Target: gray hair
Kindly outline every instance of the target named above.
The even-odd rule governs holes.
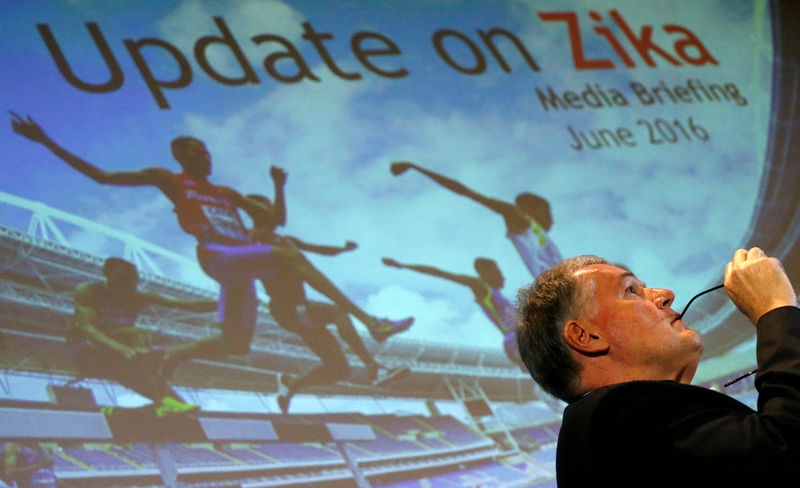
[[[571,350],[563,337],[563,325],[570,319],[593,314],[592,299],[594,292],[594,281],[586,275],[575,276],[575,271],[594,264],[609,264],[608,260],[592,255],[582,255],[565,260],[553,266],[541,274],[530,287],[520,289],[517,300],[517,338],[520,355],[533,379],[547,392],[567,402],[572,402],[579,397],[578,387],[582,366],[574,358]]]

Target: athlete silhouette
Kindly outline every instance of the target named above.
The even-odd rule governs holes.
[[[560,252],[547,234],[553,223],[549,203],[540,196],[525,192],[518,195],[513,203],[485,196],[476,192],[455,180],[409,162],[393,162],[390,167],[392,174],[398,176],[412,169],[420,172],[448,190],[472,200],[500,215],[504,220],[506,227],[506,237],[510,239],[534,279],[545,270],[562,260]]]
[[[517,344],[514,311],[514,306],[501,292],[505,279],[497,264],[494,260],[486,258],[476,258],[473,263],[478,276],[452,273],[432,266],[416,264],[404,264],[390,258],[383,258],[383,263],[387,266],[414,271],[450,281],[469,288],[477,305],[481,308],[489,320],[503,336],[503,349],[509,360],[528,375],[528,371],[521,358]],[[554,412],[562,412],[564,407],[562,402],[544,391],[538,384],[534,383],[533,388],[535,394],[541,400]]]
[[[153,305],[202,313],[210,313],[216,309],[216,302],[209,300],[183,300],[168,297],[152,292],[138,290],[139,277],[136,267],[122,258],[106,258],[102,270],[106,280],[89,282],[78,286],[74,292],[75,311],[73,324],[68,340],[79,374],[84,377],[111,379],[152,400],[158,417],[193,410],[198,407],[184,403],[169,387],[159,371],[160,361],[152,349],[148,333],[135,325],[137,318],[145,307]]]
[[[287,413],[292,396],[302,389],[314,385],[334,383],[350,376],[350,368],[343,350],[336,339],[326,327],[327,324],[334,324],[340,337],[345,341],[364,364],[370,381],[377,386],[405,376],[411,371],[406,367],[389,368],[378,363],[367,349],[349,317],[352,312],[362,322],[369,315],[353,303],[347,309],[336,304],[308,300],[304,287],[305,277],[316,273],[320,280],[328,280],[302,253],[294,268],[284,268],[281,273],[261,281],[270,299],[269,306],[270,313],[281,327],[300,336],[308,347],[322,360],[322,364],[302,375],[290,379],[278,375],[278,404],[282,411]],[[250,216],[253,222],[252,235],[256,241],[329,256],[353,250],[358,246],[349,240],[344,247],[310,244],[295,237],[276,234],[268,215],[261,215],[251,209]],[[267,206],[269,201],[264,195],[247,195]]]
[[[513,304],[499,292],[504,285],[505,279],[495,261],[487,258],[476,258],[473,264],[478,276],[452,273],[432,266],[417,264],[404,264],[390,258],[385,257],[382,261],[387,266],[414,271],[450,281],[469,288],[477,305],[481,308],[489,320],[503,336],[503,348],[508,358],[523,371],[528,372],[518,352],[514,320],[514,311]]]

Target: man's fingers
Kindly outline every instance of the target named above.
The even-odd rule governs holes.
[[[725,276],[727,277],[734,268],[738,268],[743,266],[747,263],[768,257],[766,254],[761,248],[753,247],[748,250],[741,249],[736,250],[731,261],[726,267]]]
[[[739,310],[746,314],[755,325],[759,319],[765,313],[781,306],[796,305],[798,301],[781,262],[776,258],[767,256],[763,250],[757,247],[753,247],[747,251],[740,249],[735,252],[732,260],[727,265],[725,271],[725,285],[728,295]]]
[[[739,264],[746,260],[747,258],[748,252],[744,249],[737,249],[734,254],[731,262],[734,266]]]
[[[766,257],[766,253],[760,248],[756,247],[753,247],[748,250],[742,249],[737,249],[734,254],[732,259],[733,265],[738,265],[743,263],[746,261],[750,261],[760,259]]]

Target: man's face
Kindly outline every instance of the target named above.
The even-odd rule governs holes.
[[[200,178],[205,178],[211,173],[211,158],[204,144],[199,141],[188,141],[181,149],[181,158],[179,161],[186,172],[195,177]]]
[[[628,369],[639,377],[631,379],[649,379],[656,380],[669,379],[689,383],[694,375],[703,347],[699,333],[688,328],[671,307],[675,294],[667,289],[649,288],[633,274],[621,268],[607,264],[596,264],[577,270],[576,275],[585,273],[595,282],[594,303],[594,314],[587,320],[608,344],[608,355],[623,369]]]

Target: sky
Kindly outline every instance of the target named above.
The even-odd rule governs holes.
[[[550,235],[564,256],[593,253],[633,269],[649,285],[674,289],[677,305],[721,278],[721,272],[746,233],[758,193],[764,156],[770,68],[769,25],[748,1],[704,1],[679,9],[664,1],[424,1],[390,2],[238,1],[119,2],[74,0],[1,4],[5,27],[0,34],[0,98],[5,108],[34,118],[59,145],[104,169],[115,171],[161,166],[180,171],[170,152],[170,140],[184,134],[204,140],[212,156],[212,181],[249,193],[272,195],[270,164],[287,170],[288,233],[313,243],[357,242],[358,250],[335,257],[309,257],[354,301],[377,316],[417,318],[408,338],[463,345],[500,344],[501,338],[462,285],[382,265],[382,256],[474,276],[472,261],[479,256],[495,259],[507,280],[503,292],[510,298],[532,279],[507,237],[502,218],[479,205],[445,190],[416,172],[393,177],[388,169],[392,161],[412,161],[453,178],[484,195],[511,202],[521,192],[534,192],[550,201],[554,222]],[[1,131],[0,191],[46,204],[193,258],[195,241],[178,228],[170,203],[154,188],[105,188],[74,171],[41,146],[16,135],[7,127]],[[155,40],[172,45],[187,59],[193,76],[187,87],[162,89],[170,108],[159,108],[124,42]],[[610,15],[615,8],[636,34],[652,25],[654,42],[671,53],[683,35],[665,32],[664,26],[681,26],[694,34],[719,64],[671,66],[654,54],[656,67],[647,67]],[[213,18],[223,18],[258,82],[233,87],[216,81],[203,71],[194,52],[202,37],[222,35]],[[687,86],[687,82],[733,84],[748,102],[741,105],[731,101],[642,105],[633,94],[629,84]],[[59,71],[36,27],[46,23],[77,77],[94,85],[109,80],[109,72],[87,30],[86,22],[97,24],[123,74],[122,86],[110,93],[88,93],[69,84]],[[628,106],[546,111],[536,91],[623,93]],[[540,12],[574,12],[587,59],[610,59],[614,69],[576,70],[566,22],[541,20]],[[251,39],[266,34],[290,44],[318,81],[282,82],[267,73],[263,60],[281,50],[285,56],[275,65],[284,77],[297,69],[286,59],[286,44]],[[636,146],[575,150],[570,132],[630,129]],[[511,42],[497,43],[507,58],[510,72],[504,71],[479,36],[495,27],[512,32],[536,61],[538,72],[513,52]],[[179,67],[166,49],[150,45],[140,50],[156,80],[177,80]],[[205,52],[209,64],[223,77],[241,78],[243,67],[230,50],[212,43]],[[362,50],[387,49],[376,33],[395,44],[398,54],[367,57],[384,73],[408,73],[395,79],[371,72],[353,51],[352,41],[367,31]],[[75,246],[102,255],[114,252],[95,234],[76,231],[67,235]],[[596,28],[608,27],[637,66],[628,68]],[[649,143],[648,129],[667,125],[676,142]],[[8,212],[0,224],[25,230],[27,223]],[[318,33],[318,46],[304,35],[304,24]],[[481,74],[462,73],[478,67],[481,56],[487,65]]]

